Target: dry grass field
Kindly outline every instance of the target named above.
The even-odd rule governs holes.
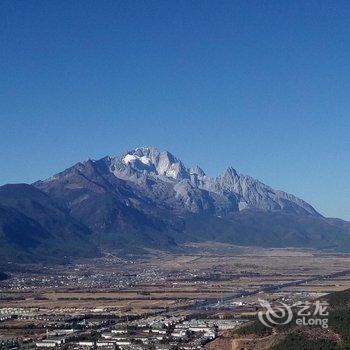
[[[136,259],[132,263],[128,262],[108,264],[98,261],[82,261],[74,267],[59,267],[59,277],[71,280],[75,278],[79,281],[83,277],[88,281],[91,275],[106,279],[106,285],[89,286],[54,286],[49,284],[31,287],[29,279],[27,289],[16,288],[16,281],[11,286],[3,285],[1,291],[4,297],[0,299],[0,308],[11,307],[40,308],[57,313],[75,310],[77,312],[85,310],[104,309],[112,310],[117,313],[141,313],[164,308],[173,308],[188,304],[196,300],[209,299],[215,301],[243,290],[250,291],[266,286],[277,286],[292,281],[343,271],[350,268],[350,254],[322,253],[318,251],[297,249],[277,249],[247,248],[214,243],[185,245],[182,253],[167,253],[156,251],[150,251],[149,256]],[[289,292],[326,292],[350,288],[350,276],[343,276],[326,280],[320,279],[303,285],[283,287],[280,291]],[[128,285],[118,286],[108,280],[112,274],[117,281],[122,278],[132,280]],[[23,276],[18,276],[18,283],[23,283]]]

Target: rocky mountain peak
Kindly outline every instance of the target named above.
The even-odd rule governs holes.
[[[227,178],[234,179],[239,177],[239,176],[236,170],[232,167],[228,167],[220,176],[223,178]]]
[[[221,187],[226,190],[237,190],[236,185],[240,178],[240,177],[236,171],[233,167],[229,167],[222,173],[216,178],[216,180]]]
[[[205,176],[205,173],[202,168],[201,168],[197,165],[195,166],[190,168],[190,174],[192,175],[194,174],[198,176],[198,177],[202,177]]]
[[[176,180],[187,178],[189,177],[189,173],[181,161],[177,159],[174,155],[167,151],[159,151],[158,149],[151,147],[141,147],[127,152],[122,158],[122,162],[126,165],[129,165],[134,171],[141,172],[152,173],[155,175],[164,176],[169,178],[178,179]]]

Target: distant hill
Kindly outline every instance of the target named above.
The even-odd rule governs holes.
[[[310,204],[290,194],[274,189],[247,175],[238,174],[231,166],[215,178],[208,177],[199,166],[188,168],[177,158],[167,151],[160,151],[151,147],[141,147],[116,157],[106,157],[77,164],[43,181],[38,181],[32,185],[20,184],[0,186],[0,257],[17,261],[53,260],[95,256],[105,249],[118,249],[125,252],[138,251],[143,248],[172,249],[184,242],[213,241],[271,247],[306,247],[350,251],[350,223],[337,219],[328,219],[319,214]]]
[[[17,261],[24,261],[61,260],[68,256],[78,256],[95,255],[96,252],[93,245],[89,239],[91,234],[90,230],[73,218],[61,208],[47,195],[33,186],[22,184],[16,185],[7,185],[0,187],[0,253],[5,259]]]

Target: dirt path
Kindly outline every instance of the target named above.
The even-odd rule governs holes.
[[[232,345],[231,350],[238,350],[239,348],[239,343],[238,339],[234,339],[232,342]]]

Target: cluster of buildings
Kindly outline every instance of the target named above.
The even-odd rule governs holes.
[[[158,350],[169,350],[173,349],[194,350],[198,350],[203,349],[205,344],[217,337],[218,331],[228,329],[234,328],[240,325],[242,321],[234,319],[187,319],[186,316],[152,316],[137,320],[121,323],[111,327],[103,327],[93,336],[89,333],[76,332],[72,329],[52,332],[44,339],[37,341],[35,345],[38,349],[51,348],[60,348],[64,345],[70,349],[110,349],[133,350],[145,350],[151,348]]]
[[[10,279],[1,282],[2,287],[12,291],[19,291],[24,293],[50,287],[51,289],[70,288],[75,288],[92,289],[101,288],[106,289],[111,288],[116,289],[125,288],[139,284],[153,284],[156,279],[158,284],[166,282],[167,278],[167,274],[158,267],[151,267],[146,269],[139,266],[128,272],[117,270],[110,270],[108,274],[100,272],[98,269],[92,270],[89,264],[80,264],[71,269],[64,268],[60,269],[43,268],[39,273],[17,273],[12,275]],[[129,265],[133,262],[128,262]]]

